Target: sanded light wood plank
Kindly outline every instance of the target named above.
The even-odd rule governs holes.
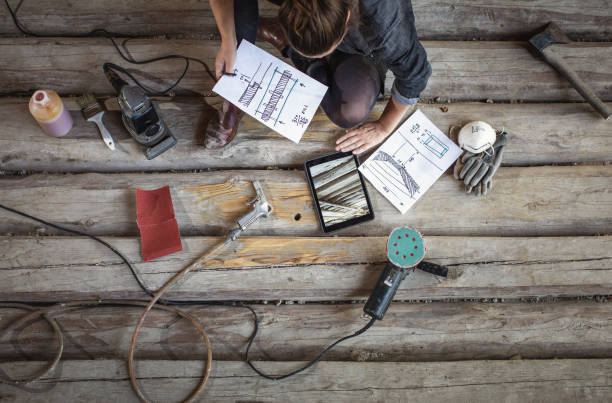
[[[378,363],[322,362],[302,375],[282,381],[268,381],[257,376],[245,363],[232,361],[214,363],[210,380],[200,399],[213,402],[236,401],[320,402],[393,401],[489,403],[492,398],[521,402],[560,402],[572,400],[584,402],[607,402],[612,391],[609,374],[612,370],[612,360],[543,360],[475,361],[427,363]],[[113,402],[133,402],[137,400],[130,387],[124,361],[114,360],[65,361],[58,372],[27,388],[17,388],[1,384],[0,394],[7,399],[29,402],[64,401]],[[139,361],[137,376],[153,401],[176,401],[185,397],[196,384],[202,369],[202,363],[195,361]],[[281,373],[300,366],[303,362],[259,362],[259,366],[273,373]],[[23,373],[35,370],[45,363],[39,362],[19,362],[1,365],[2,370]]]
[[[228,147],[218,151],[210,151],[203,148],[203,126],[214,112],[207,102],[216,107],[219,99],[192,97],[158,102],[159,112],[180,142],[173,149],[150,161],[146,160],[142,150],[123,128],[118,110],[107,111],[105,122],[114,137],[118,149],[112,153],[102,142],[95,126],[84,121],[77,105],[71,98],[65,102],[71,112],[75,126],[68,135],[60,139],[45,136],[29,114],[26,98],[0,98],[0,118],[4,127],[0,132],[0,168],[6,170],[45,171],[49,172],[174,170],[234,168],[301,167],[305,160],[334,152],[335,140],[345,132],[331,123],[322,112],[317,113],[300,143],[296,145],[251,118],[244,118],[236,138]],[[599,118],[588,104],[508,104],[458,103],[454,104],[419,104],[419,108],[446,133],[450,126],[463,124],[473,120],[482,120],[509,131],[508,143],[504,153],[503,165],[523,165],[599,161],[609,161],[612,157],[612,137],[609,122]],[[385,104],[379,103],[370,117],[375,118],[382,112]]]
[[[154,189],[170,184],[176,216],[182,235],[223,235],[234,227],[237,219],[250,211],[245,203],[254,197],[252,180],[259,179],[274,210],[270,217],[261,220],[249,229],[248,235],[267,235],[312,236],[321,234],[312,204],[312,199],[303,171],[222,171],[173,174],[102,174],[7,176],[0,178],[0,203],[18,208],[57,223],[73,225],[95,234],[108,235],[136,235],[135,188]],[[376,220],[343,230],[343,235],[385,236],[400,223],[416,227],[428,235],[491,235],[502,236],[581,235],[608,234],[612,225],[612,166],[502,167],[496,174],[493,194],[481,199],[465,193],[462,184],[449,175],[444,176],[403,216],[376,190],[370,187],[370,194],[376,216]],[[39,226],[5,212],[0,212],[0,233],[24,233],[34,230]]]
[[[434,72],[422,97],[432,99],[437,97],[459,100],[505,100],[556,101],[583,100],[570,84],[549,66],[529,53],[524,42],[496,42],[424,41]],[[0,84],[0,94],[33,91],[42,87],[50,87],[63,94],[76,94],[91,90],[100,95],[114,92],[102,72],[103,62],[110,62],[125,65],[109,41],[104,38],[71,39],[67,38],[35,39],[31,38],[0,38],[0,69],[5,77]],[[612,44],[607,42],[555,45],[555,51],[566,60],[603,100],[612,100],[612,73],[609,67],[612,63]],[[212,67],[218,50],[219,41],[199,40],[132,39],[126,42],[126,49],[137,61],[168,54],[179,54],[201,58]],[[192,68],[175,92],[179,94],[206,94],[213,84],[200,64],[192,63]],[[184,67],[183,61],[162,61],[142,68],[146,77],[154,76],[166,81],[159,89],[166,87],[178,77]],[[394,79],[389,71],[385,85],[388,91]],[[271,50],[267,44],[264,49]]]
[[[426,237],[427,259],[451,267],[447,280],[417,270],[404,282],[395,299],[421,299],[489,297],[494,298],[513,298],[551,295],[558,296],[603,295],[612,294],[612,236],[600,237],[516,238]],[[187,279],[169,291],[169,296],[184,299],[229,300],[350,300],[367,298],[381,273],[385,260],[385,237],[371,238],[256,238],[240,239],[224,253],[212,258],[205,268],[192,272]],[[87,239],[67,237],[2,237],[0,241],[0,269],[4,275],[0,288],[0,300],[41,301],[99,298],[141,298],[145,296],[124,264],[111,252]],[[165,283],[171,276],[218,242],[220,238],[183,238],[184,251],[150,262],[142,263],[138,239],[108,238],[109,242],[126,254],[149,288],[156,289]]]
[[[568,358],[612,358],[612,304],[592,302],[521,303],[447,303],[413,304],[394,302],[382,321],[377,322],[364,336],[342,343],[326,356],[327,360],[352,361],[441,361],[479,359],[506,359],[519,356],[525,359]],[[260,331],[251,353],[254,360],[309,360],[334,340],[352,332],[366,323],[361,303],[348,305],[254,305],[260,320]],[[123,358],[127,356],[131,332],[143,308],[102,307],[63,313],[55,317],[65,334],[64,359]],[[149,314],[139,336],[137,356],[143,359],[191,359],[205,350],[192,326],[171,314],[154,311]],[[196,316],[208,333],[216,360],[241,360],[254,325],[252,314],[243,307],[181,307]],[[47,324],[40,320],[16,334],[5,337],[0,345],[0,360],[52,359],[54,354],[55,337]],[[0,325],[4,326],[23,315],[23,311],[12,309],[0,309]]]
[[[435,1],[413,0],[413,7],[419,36],[424,39],[470,40],[476,38],[489,40],[498,39],[527,39],[536,30],[550,21],[558,23],[565,32],[577,40],[612,40],[610,9],[612,5],[609,0],[590,0],[578,2],[572,0],[556,1],[552,0],[520,1],[496,0],[480,1],[439,0]],[[173,4],[158,0],[154,1],[134,0],[127,2],[116,0],[101,2],[77,2],[52,0],[30,1],[20,2],[19,15],[23,23],[31,29],[41,33],[76,33],[87,32],[94,28],[106,28],[115,32],[136,35],[197,35],[216,34],[217,30],[208,1],[186,0]],[[0,34],[18,33],[5,8],[0,6]],[[277,7],[266,1],[259,1],[260,16],[273,17],[277,15]],[[10,4],[14,7],[19,3],[13,0]]]

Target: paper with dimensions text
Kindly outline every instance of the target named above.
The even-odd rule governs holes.
[[[461,154],[462,150],[433,124],[418,108],[383,144],[377,151],[373,153],[359,169],[366,178],[403,214],[412,206],[455,161]]]
[[[213,88],[215,92],[245,112],[270,128],[298,144],[313,117],[327,90],[327,87],[286,63],[271,55],[243,39],[237,51],[237,57],[233,72],[235,76],[224,75]]]

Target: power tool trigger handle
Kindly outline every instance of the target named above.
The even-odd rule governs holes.
[[[412,269],[402,269],[388,262],[378,281],[364,308],[364,312],[370,316],[378,320],[382,320],[394,297],[401,283],[408,274],[412,272]]]

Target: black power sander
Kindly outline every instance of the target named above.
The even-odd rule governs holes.
[[[113,64],[109,63],[105,63],[103,67],[105,75],[111,84],[118,93],[118,102],[121,110],[123,123],[130,135],[140,144],[146,147],[145,152],[146,159],[150,160],[158,156],[176,145],[177,141],[165,123],[159,116],[150,98],[141,87],[134,85],[128,85],[116,72],[113,68]]]
[[[247,347],[246,362],[255,372],[266,379],[277,380],[288,378],[309,368],[319,361],[332,349],[340,343],[363,334],[378,320],[382,320],[401,283],[405,277],[417,268],[439,276],[446,277],[448,273],[448,268],[435,264],[423,261],[425,254],[425,248],[422,235],[411,227],[400,227],[393,230],[388,238],[386,247],[387,251],[388,262],[365,306],[364,311],[370,318],[367,324],[353,333],[337,340],[327,347],[314,359],[302,367],[283,375],[269,375],[258,369],[248,357],[248,353],[254,339],[251,339]]]
[[[388,262],[364,308],[364,312],[373,318],[382,320],[401,283],[414,269],[419,269],[443,277],[447,277],[448,271],[446,267],[423,261],[426,251],[422,235],[414,229],[409,227],[400,227],[393,230],[388,238],[386,247],[387,251]]]

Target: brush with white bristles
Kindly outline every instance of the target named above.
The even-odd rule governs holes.
[[[102,119],[105,111],[102,105],[98,102],[93,94],[88,93],[76,99],[81,108],[84,118],[89,122],[95,123],[98,127],[101,136],[104,142],[110,150],[115,150],[115,143],[110,133],[104,125]]]

